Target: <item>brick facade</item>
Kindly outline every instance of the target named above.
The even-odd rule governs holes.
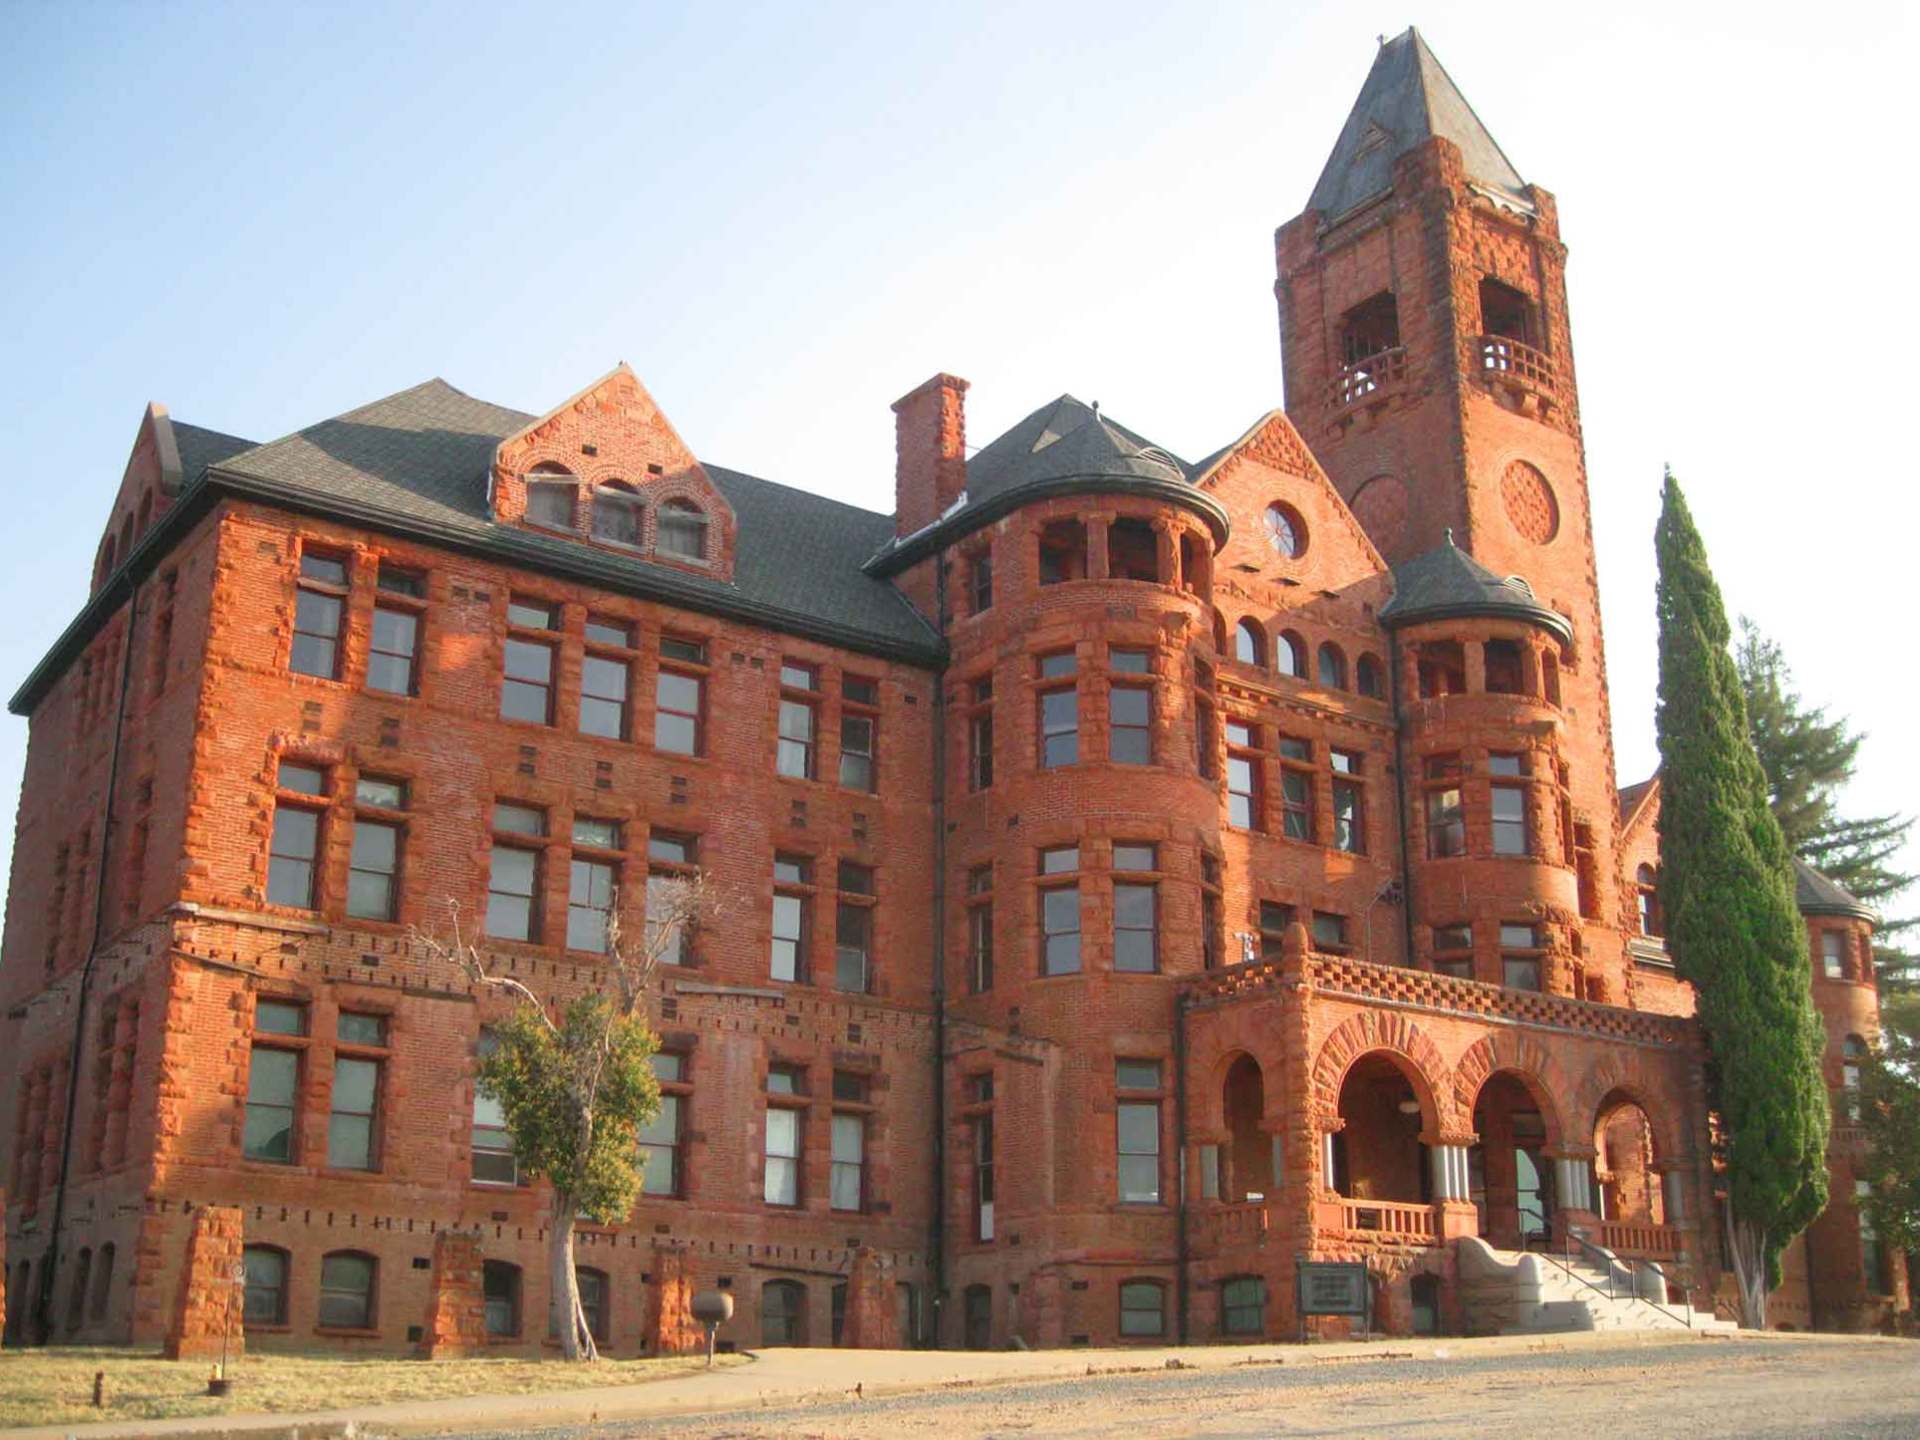
[[[650,997],[671,1108],[634,1213],[578,1235],[584,1300],[610,1354],[696,1350],[690,1295],[712,1285],[737,1297],[727,1343],[1058,1345],[1301,1333],[1292,1287],[1298,1257],[1364,1259],[1389,1330],[1458,1326],[1452,1238],[1582,1227],[1705,1298],[1723,1286],[1699,1037],[1656,933],[1643,933],[1638,870],[1657,863],[1657,792],[1617,789],[1560,238],[1550,195],[1491,195],[1439,133],[1395,157],[1391,188],[1347,215],[1302,214],[1277,236],[1288,403],[1202,465],[1185,465],[1074,400],[1057,402],[967,458],[963,381],[940,374],[896,403],[896,516],[878,518],[701,464],[624,366],[539,417],[487,406],[434,382],[263,448],[146,415],[83,619],[15,699],[31,729],[1,967],[8,1335],[200,1345],[210,1246],[246,1247],[249,1344],[437,1354],[546,1350],[548,1195],[517,1180],[474,1087],[474,1062],[498,1007],[416,941],[455,925],[556,1003],[598,984],[597,915],[644,926],[647,876],[697,864],[721,900]],[[1835,1127],[1834,1204],[1789,1258],[1787,1323],[1874,1327],[1905,1295],[1901,1265],[1869,1278],[1851,1196],[1859,1129]],[[1842,1093],[1847,1046],[1878,1029],[1865,913],[1810,914],[1814,980]],[[1491,575],[1499,603],[1413,608],[1412,567],[1454,545]],[[1828,931],[1844,936],[1842,973],[1823,973]]]

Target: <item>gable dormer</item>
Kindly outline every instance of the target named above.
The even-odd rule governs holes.
[[[732,577],[736,524],[733,510],[624,361],[614,371],[499,443],[493,459],[491,501],[495,521],[550,535],[563,535],[613,552],[725,580]]]

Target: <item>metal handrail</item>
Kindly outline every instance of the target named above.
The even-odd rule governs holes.
[[[1613,1299],[1617,1299],[1614,1268],[1618,1261],[1616,1256],[1588,1241],[1569,1225],[1565,1231],[1566,1245],[1564,1259],[1550,1251],[1541,1252],[1549,1259],[1560,1266],[1568,1276]],[[1640,1294],[1637,1283],[1628,1298],[1640,1301],[1678,1321],[1691,1331],[1693,1325],[1691,1305],[1684,1313],[1674,1310],[1661,1301],[1652,1300]],[[1575,1246],[1586,1257],[1597,1262],[1597,1267],[1603,1270],[1607,1281],[1605,1290],[1574,1269],[1573,1258]],[[1656,1263],[1653,1268],[1665,1279],[1665,1273]]]

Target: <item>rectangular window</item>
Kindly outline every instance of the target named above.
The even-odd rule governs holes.
[[[1281,902],[1260,901],[1258,910],[1262,960],[1280,959],[1284,952],[1284,936],[1294,921],[1294,908]]]
[[[866,1121],[864,1116],[836,1112],[832,1117],[831,1134],[831,1208],[840,1211],[861,1211],[864,1207],[864,1164]]]
[[[973,1149],[975,1240],[990,1243],[994,1238],[994,1136],[993,1115],[990,1110],[972,1117]],[[986,1099],[991,1099],[990,1088]]]
[[[403,827],[400,822],[357,814],[354,823],[348,884],[347,913],[350,917],[390,921],[398,919],[398,884],[401,862]],[[404,782],[363,775],[356,780],[355,797],[357,807],[393,812],[405,811],[407,804],[407,786]]]
[[[1332,781],[1332,794],[1335,849],[1354,854],[1364,854],[1366,849],[1363,789],[1360,783],[1351,779],[1337,778]]]
[[[817,710],[812,702],[783,696],[779,705],[778,722],[777,772],[781,775],[791,778],[814,779],[817,721]]]
[[[495,939],[530,941],[539,939],[539,889],[540,851],[500,842],[498,835],[533,836],[545,834],[545,813],[531,807],[501,804],[495,806],[494,827],[497,836],[490,853],[489,886],[486,934]]]
[[[1041,974],[1048,975],[1078,973],[1081,969],[1081,901],[1078,883],[1048,886],[1040,891],[1042,914],[1042,953]],[[1044,876],[1077,871],[1079,862],[1077,847],[1056,847],[1041,852],[1041,871]]]
[[[1109,647],[1109,669],[1116,673],[1146,675],[1151,673],[1151,653],[1144,648]]]
[[[1529,853],[1525,790],[1515,786],[1496,785],[1491,787],[1493,852],[1497,855],[1523,856]]]
[[[337,1056],[334,1065],[332,1104],[328,1135],[328,1165],[335,1168],[369,1170],[376,1169],[376,1125],[382,1066],[379,1060],[359,1057]]]
[[[879,690],[877,682],[869,678],[846,676],[842,683],[843,693],[839,782],[842,787],[872,793],[877,787],[877,745]]]
[[[1214,780],[1218,774],[1218,742],[1216,713],[1212,704],[1206,700],[1195,698],[1195,728],[1194,732],[1196,773],[1203,779]]]
[[[504,1108],[499,1100],[489,1095],[477,1092],[474,1100],[472,1134],[473,1178],[476,1183],[511,1185],[518,1183],[517,1162],[506,1126]]]
[[[1347,919],[1344,915],[1315,911],[1312,922],[1312,933],[1315,949],[1324,953],[1345,954],[1348,949]]]
[[[971,681],[969,724],[969,765],[970,787],[977,791],[989,788],[993,782],[994,725],[993,720],[993,683],[991,675]]]
[[[1501,924],[1500,941],[1502,951],[1503,983],[1507,988],[1539,992],[1541,985],[1540,936],[1531,924]]]
[[[1460,978],[1473,978],[1472,929],[1470,923],[1435,926],[1433,933],[1433,965],[1436,972]]]
[[[569,894],[566,948],[594,953],[607,953],[609,940],[609,922],[612,912],[617,873],[617,867],[610,862],[576,856],[570,860]]]
[[[1313,816],[1313,778],[1310,773],[1296,768],[1282,766],[1281,778],[1283,821],[1283,833],[1286,838],[1310,842],[1314,839]]]
[[[836,909],[836,989],[851,993],[867,993],[871,987],[871,958],[875,885],[873,868],[843,860],[838,867],[839,896]]]
[[[1153,884],[1117,883],[1113,886],[1114,901],[1114,969],[1119,972],[1150,973],[1157,969],[1157,889]]]
[[[1075,764],[1078,760],[1078,718],[1077,691],[1073,689],[1057,689],[1042,692],[1039,698],[1039,715],[1041,738],[1040,768],[1056,768]]]
[[[647,895],[646,946],[662,964],[683,965],[689,961],[693,939],[691,917],[681,915],[662,945],[660,934],[662,926],[668,924],[669,888],[694,877],[699,844],[694,836],[656,830],[649,834]]]
[[[1495,777],[1519,777],[1525,774],[1523,757],[1516,753],[1496,753],[1488,755],[1488,774]]]
[[[771,935],[771,979],[791,983],[804,983],[807,975],[808,915],[811,898],[811,861],[799,856],[776,854],[774,868],[775,892],[773,899]]]
[[[800,1169],[802,1153],[802,1126],[804,1110],[770,1106],[766,1109],[765,1164],[763,1198],[767,1204],[793,1208],[800,1203]]]
[[[652,1057],[656,1078],[661,1084],[660,1107],[654,1119],[640,1129],[638,1139],[644,1165],[642,1185],[644,1194],[657,1198],[678,1198],[681,1194],[681,1149],[684,1131],[684,1091],[665,1087],[685,1085],[686,1056],[671,1052],[661,1052]]]
[[[969,559],[968,586],[970,613],[977,615],[989,610],[993,603],[993,567],[990,553],[981,553]]]
[[[373,1328],[375,1278],[378,1264],[371,1256],[349,1253],[324,1255],[321,1267],[317,1324],[322,1328],[364,1330]]]
[[[1230,750],[1227,761],[1228,819],[1230,826],[1250,830],[1258,828],[1260,816],[1261,763],[1255,756]],[[1230,737],[1237,727],[1229,723],[1228,730]]]
[[[270,847],[267,895],[268,903],[306,909],[315,909],[318,847],[321,814],[319,810],[289,804],[283,799],[276,804]],[[284,790],[290,767],[282,765],[281,780]]]
[[[1830,930],[1822,932],[1821,937],[1824,977],[1831,979],[1845,978],[1846,938],[1842,933]]]
[[[580,733],[618,740],[627,738],[630,668],[626,659],[588,652],[582,659]]]
[[[415,691],[416,675],[415,670],[421,616],[416,610],[380,602],[373,611],[367,674],[367,688],[397,695],[412,695]],[[381,589],[386,590],[388,574],[383,568],[380,581]]]
[[[1164,1304],[1165,1294],[1162,1284],[1150,1281],[1124,1282],[1120,1288],[1120,1334],[1124,1337],[1153,1337],[1165,1334]]]
[[[1456,786],[1426,791],[1427,854],[1429,858],[1448,858],[1465,855],[1465,822],[1461,791]]]
[[[282,1164],[293,1164],[296,1108],[302,1056],[298,1050],[256,1045],[251,1048],[242,1151],[247,1159]]]
[[[704,668],[708,651],[704,642],[663,635],[660,644],[661,667],[656,680],[655,748],[666,752],[691,755],[702,754],[703,743]]]
[[[1146,765],[1152,763],[1151,689],[1115,685],[1109,689],[1109,759],[1115,763]]]
[[[971,993],[983,993],[991,988],[993,983],[993,940],[994,918],[992,897],[993,875],[991,864],[973,867],[968,876],[969,986]]]
[[[507,624],[512,627],[542,631],[555,631],[559,630],[558,607],[550,603],[518,597],[510,597],[507,608]]]
[[[1160,1166],[1160,1107],[1158,1102],[1121,1101],[1117,1106],[1118,1196],[1121,1203],[1158,1204],[1161,1199]]]
[[[508,636],[504,643],[504,661],[500,711],[501,717],[543,725],[551,724],[554,647],[548,643]]]
[[[347,571],[345,559],[305,551],[300,559],[289,669],[297,673],[328,679],[338,678],[339,642],[347,593]]]
[[[1200,856],[1201,882],[1200,886],[1203,966],[1208,969],[1217,968],[1224,963],[1223,948],[1223,904],[1221,892],[1221,863],[1217,856],[1204,852]]]

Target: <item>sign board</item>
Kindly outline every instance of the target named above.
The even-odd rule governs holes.
[[[1366,1264],[1358,1262],[1316,1262],[1300,1261],[1297,1267],[1297,1288],[1298,1312],[1302,1318],[1318,1315],[1351,1316],[1370,1320],[1371,1287]]]

